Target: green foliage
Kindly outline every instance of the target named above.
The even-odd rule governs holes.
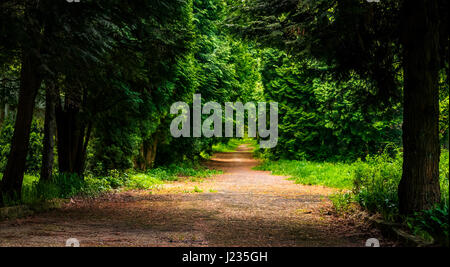
[[[402,89],[401,85],[402,81],[401,65],[402,55],[400,34],[402,25],[401,9],[403,1],[391,0],[382,1],[373,5],[364,1],[357,0],[339,1],[320,0],[312,1],[296,1],[274,0],[269,2],[265,0],[256,0],[252,1],[232,1],[235,7],[227,22],[230,29],[238,35],[258,42],[269,47],[275,47],[284,51],[300,60],[311,59],[326,63],[329,67],[329,72],[335,73],[338,78],[347,77],[355,72],[364,80],[370,84],[375,96],[368,98],[367,104],[380,107],[397,104],[401,96]],[[447,32],[448,18],[447,13],[448,1],[440,0],[435,4],[440,7],[438,16],[442,32]],[[440,68],[448,70],[448,41],[445,37],[440,39],[440,50],[441,64]]]
[[[352,172],[353,168],[352,165],[342,163],[320,162],[301,161],[289,160],[281,160],[279,161],[266,161],[261,165],[255,168],[259,170],[272,171],[272,174],[277,175],[281,175],[292,176],[292,179],[297,183],[311,185],[320,185],[337,188],[346,189],[350,189],[352,186]]]
[[[125,187],[129,189],[150,189],[160,184],[162,184],[162,181],[156,177],[150,175],[145,173],[139,173],[137,174],[131,175],[129,179],[125,182]]]
[[[218,143],[212,146],[213,153],[214,152],[222,153],[227,152],[231,152],[235,151],[235,150],[237,146],[231,145],[228,143]]]
[[[26,160],[26,168],[27,172],[32,173],[39,173],[42,159],[42,151],[43,143],[42,145],[43,135],[43,122],[35,118],[32,123],[30,136],[30,140],[29,149]],[[10,145],[14,130],[14,123],[12,119],[6,119],[1,126],[0,137],[0,170],[2,173],[6,165],[10,150]]]
[[[193,78],[191,93],[200,93],[204,102],[211,101],[216,101],[220,103],[241,101],[245,102],[261,98],[262,93],[260,79],[260,66],[258,50],[251,45],[241,41],[232,39],[228,34],[218,28],[225,18],[227,8],[224,1],[207,1],[195,0],[193,4],[194,27],[195,39],[190,66],[193,66],[192,80]],[[207,155],[213,153],[212,146],[217,142],[207,138],[190,138],[172,139],[168,133],[168,124],[164,124],[165,129],[164,136],[164,143],[158,148],[157,165],[162,165],[174,162],[187,160],[198,160],[200,154]],[[183,99],[188,103],[192,103],[192,94]]]
[[[201,193],[204,191],[202,190],[199,188],[198,187],[198,186],[195,186],[194,188],[194,192],[197,193]]]
[[[86,182],[75,174],[59,174],[53,176],[51,181],[40,181],[34,184],[33,190],[37,193],[37,199],[47,200],[57,198],[69,198],[77,195],[81,192],[86,188]]]
[[[354,182],[353,190],[356,200],[361,206],[374,213],[379,213],[383,215],[385,219],[392,220],[398,219],[398,198],[397,191],[398,185],[402,176],[402,154],[398,153],[396,157],[392,158],[385,154],[373,157],[368,157],[365,162],[359,162],[355,163]],[[448,150],[441,151],[440,170],[440,182],[442,203],[448,203],[449,197],[449,171],[448,166],[449,154]]]
[[[44,135],[43,130],[43,121],[34,119],[32,123],[30,136],[29,143],[29,148],[27,156],[26,165],[26,169],[28,172],[39,173],[42,161],[43,139]]]
[[[21,202],[23,203],[30,204],[36,202],[37,197],[37,193],[35,189],[35,185],[39,182],[39,177],[33,175],[25,174],[24,177],[22,188],[22,197]],[[21,204],[22,203],[6,203],[7,207],[9,205]]]
[[[440,137],[442,141],[445,145],[445,142],[448,148],[449,130],[449,96],[447,96],[447,97],[441,100],[440,103]]]
[[[443,205],[435,207],[435,208],[418,213],[411,217],[407,219],[407,224],[414,234],[424,237],[426,239],[430,239],[430,237],[438,244],[443,245],[449,247],[449,208],[448,203],[444,203]]]
[[[51,181],[40,181],[36,176],[24,175],[22,202],[27,203],[56,198],[68,198],[80,195],[94,195],[114,189],[148,189],[184,177],[195,179],[217,174],[195,163],[214,152],[232,152],[242,143],[256,144],[256,140],[242,139],[172,138],[168,127],[172,118],[168,111],[171,104],[178,101],[191,102],[193,93],[201,93],[204,101],[232,102],[275,101],[279,103],[279,145],[271,150],[255,149],[255,153],[267,160],[258,168],[282,175],[290,175],[297,183],[322,185],[347,190],[331,197],[338,211],[346,212],[356,203],[370,212],[379,213],[388,220],[399,219],[397,189],[401,176],[402,163],[401,154],[391,147],[401,147],[401,102],[403,75],[401,68],[402,56],[400,42],[400,1],[388,0],[373,5],[361,0],[341,1],[318,0],[314,1],[257,0],[252,1],[192,0],[162,1],[104,1],[86,0],[76,5],[54,0],[28,1],[5,0],[0,3],[0,95],[2,105],[17,106],[17,90],[20,84],[21,59],[31,51],[35,54],[46,90],[49,82],[57,86],[59,116],[74,112],[62,120],[77,122],[71,135],[87,146],[87,172],[81,177],[72,174],[56,173]],[[440,165],[442,196],[442,204],[428,211],[423,211],[408,219],[409,226],[415,233],[430,236],[439,242],[448,245],[448,151],[443,151]],[[440,117],[439,128],[442,145],[448,148],[449,103],[448,88],[448,53],[440,52]],[[26,171],[31,175],[39,172],[42,156],[42,119],[35,119],[31,125],[30,143],[26,161]],[[0,171],[4,171],[14,130],[11,116],[3,120],[0,135]],[[154,141],[157,147],[155,162],[145,162],[144,171],[129,170],[148,158],[144,147]],[[446,32],[448,1],[439,0],[441,20],[442,32]],[[247,40],[236,39],[222,28],[225,24]],[[439,50],[448,51],[448,39],[442,38]],[[69,149],[79,151],[80,144],[70,144]],[[62,153],[59,157],[72,157],[71,153]],[[260,44],[273,46],[262,51]],[[58,145],[64,140],[59,132]],[[275,163],[266,159],[284,159]],[[202,192],[196,186],[193,192]]]
[[[192,102],[192,94],[200,93],[204,101],[246,101],[256,98],[261,98],[262,93],[260,79],[258,50],[242,41],[232,39],[229,35],[217,28],[226,15],[227,9],[225,1],[210,1],[196,0],[175,2],[160,10],[154,8],[150,9],[156,14],[164,13],[164,21],[149,19],[135,25],[148,30],[142,36],[127,28],[120,29],[119,34],[134,48],[119,47],[111,52],[111,62],[106,62],[109,72],[100,71],[104,76],[102,87],[108,90],[107,94],[94,94],[100,96],[92,100],[92,106],[109,106],[108,110],[101,113],[92,113],[94,120],[94,138],[88,166],[103,174],[112,169],[126,170],[143,161],[145,157],[140,151],[144,144],[151,140],[157,140],[157,153],[155,166],[186,160],[198,160],[201,153],[210,154],[213,141],[205,138],[187,139],[175,139],[170,136],[169,127],[172,117],[168,113],[171,104],[178,101]],[[171,31],[175,31],[168,40],[166,34]],[[169,8],[169,13],[163,11]],[[160,50],[164,53],[154,53]]]
[[[384,110],[380,109],[375,110],[366,105],[364,95],[372,95],[369,84],[360,79],[356,75],[352,75],[348,80],[336,81],[326,73],[328,66],[312,62],[296,63],[284,54],[275,50],[266,50],[263,71],[263,77],[264,91],[266,98],[279,103],[279,139],[277,147],[271,150],[275,158],[324,160],[339,159],[344,160],[348,159],[352,160],[371,154],[379,153],[388,143],[400,144],[401,138],[401,112],[399,103]]]
[[[200,155],[204,154],[208,155],[211,154],[211,147],[213,143],[213,139],[203,138],[182,138],[174,139],[176,138],[166,137],[170,140],[166,143],[161,144],[158,148],[158,153],[156,159],[156,166],[166,166],[171,164],[175,164],[186,161],[194,162],[198,161],[202,159]]]
[[[256,141],[255,139],[247,138],[241,139],[234,138],[230,139],[226,139],[226,143],[220,142],[212,146],[212,151],[215,152],[231,152],[236,151],[237,147],[240,145],[245,144],[256,145]]]
[[[112,188],[124,187],[126,189],[150,189],[161,185],[165,181],[173,181],[177,180],[181,177],[200,178],[206,178],[219,173],[218,171],[208,169],[197,164],[186,162],[180,162],[182,163],[172,164],[168,166],[163,166],[152,169],[145,172],[136,172],[122,173],[114,170],[110,171],[109,175],[103,178],[109,183]]]
[[[449,90],[448,65],[446,70],[441,71],[440,76],[440,97],[439,106],[440,110],[439,117],[439,123],[440,139],[442,144],[448,149],[449,147]]]
[[[284,175],[291,176],[296,183],[322,185],[342,189],[341,193],[334,194],[330,197],[337,212],[342,213],[350,212],[355,208],[355,203],[369,212],[379,214],[385,219],[391,221],[397,221],[406,219],[399,215],[398,197],[397,190],[402,174],[402,153],[398,151],[393,157],[387,152],[377,156],[370,156],[352,163],[339,163],[286,160],[274,161],[264,161],[257,169],[269,171],[276,175]],[[441,205],[430,210],[418,213],[406,220],[408,227],[416,234],[426,237],[431,237],[440,244],[448,244],[448,222],[449,184],[449,150],[442,150],[440,164]]]
[[[10,148],[11,141],[14,130],[14,125],[12,121],[10,120],[6,120],[3,124],[1,129],[0,136],[0,166],[2,173],[6,166],[8,157],[9,156]]]
[[[333,206],[335,210],[338,214],[346,214],[351,213],[354,209],[358,208],[354,206],[355,202],[355,198],[354,194],[350,191],[332,194],[329,197],[333,204]]]
[[[196,163],[188,162],[183,162],[176,164],[172,164],[168,166],[155,168],[144,172],[110,170],[106,176],[95,176],[91,174],[86,175],[83,179],[75,174],[58,174],[54,175],[51,181],[39,181],[38,177],[30,175],[25,175],[23,185],[22,203],[31,204],[42,201],[63,198],[69,198],[77,196],[93,196],[113,190],[151,189],[164,183],[164,181],[174,181],[184,177],[194,179],[207,178],[220,173],[220,171],[208,169]],[[7,205],[13,205],[18,203],[7,202]]]
[[[398,199],[397,190],[402,174],[402,156],[400,152],[394,159],[390,158],[386,153],[379,156],[367,157],[365,161],[359,161],[355,163],[353,192],[355,195],[355,200],[363,207],[373,213],[379,213],[383,215],[383,217],[389,220],[395,220],[398,215]]]
[[[108,179],[96,178],[92,176],[87,176],[83,179],[75,174],[57,174],[53,176],[51,181],[40,181],[35,176],[31,184],[24,179],[22,199],[23,203],[31,204],[33,203],[56,199],[65,199],[77,196],[95,196],[113,189],[113,187]]]
[[[184,177],[205,178],[210,177],[213,175],[220,173],[220,171],[215,170],[206,168],[202,166],[197,163],[193,163],[189,161],[175,163],[165,167],[163,166],[150,170],[147,173],[156,177],[162,180],[176,180],[180,177]]]
[[[101,88],[109,93],[95,94],[91,102],[94,119],[94,132],[95,138],[90,166],[102,167],[96,169],[102,173],[115,169],[123,171],[132,167],[134,162],[139,156],[139,150],[144,143],[158,135],[161,129],[168,129],[165,119],[171,104],[184,99],[188,93],[192,92],[195,85],[191,53],[193,40],[192,7],[192,1],[177,1],[170,3],[161,2],[156,3],[144,2],[141,7],[132,5],[143,15],[142,19],[131,20],[132,24],[120,29],[123,40],[117,43],[106,64],[111,71],[103,72]],[[97,112],[98,106],[110,108]]]
[[[20,200],[17,200],[17,198],[13,199],[14,200],[8,199],[3,199],[5,207],[6,206],[11,206],[20,204],[25,203],[31,203],[35,202],[37,197],[36,192],[36,190],[34,190],[34,186],[39,180],[39,178],[33,175],[31,175],[25,174],[24,176],[22,190],[22,196]],[[0,182],[2,179],[3,174],[0,174]]]
[[[449,151],[447,150],[442,150],[441,154],[439,167],[440,179],[441,196],[443,200],[443,202],[448,203],[449,203],[449,165],[448,163],[450,162],[449,157]]]
[[[352,163],[315,162],[305,161],[286,160],[274,161],[264,161],[257,169],[269,171],[276,175],[286,175],[290,176],[298,183],[323,185],[336,188],[351,190],[353,195],[353,199],[370,212],[382,214],[386,219],[393,220],[397,219],[398,213],[398,200],[397,191],[398,185],[402,176],[402,155],[399,151],[393,158],[387,152],[377,156],[368,156],[364,161],[358,160]],[[442,203],[448,203],[449,199],[449,169],[448,165],[449,153],[446,149],[441,152],[440,169],[440,179]]]
[[[109,187],[116,189],[122,187],[126,189],[149,189],[161,185],[165,181],[173,181],[177,180],[181,177],[202,178],[206,178],[221,172],[208,169],[198,164],[187,161],[169,165],[167,166],[162,166],[148,170],[145,172],[139,172],[133,171],[123,172],[115,170],[109,171],[108,175],[103,177],[97,178],[98,179],[106,181]]]

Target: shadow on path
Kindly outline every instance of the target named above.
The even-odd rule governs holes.
[[[243,145],[236,152],[216,154],[206,165],[211,168],[224,170],[224,174],[209,178],[201,182],[192,182],[187,179],[168,183],[158,189],[134,191],[106,195],[93,200],[78,200],[60,209],[22,219],[0,222],[0,246],[64,246],[67,238],[77,238],[83,246],[363,246],[366,240],[373,237],[383,239],[375,232],[364,232],[329,213],[331,204],[327,197],[333,190],[325,187],[298,185],[282,176],[274,176],[268,172],[251,170],[258,164],[247,146]],[[195,193],[194,188],[200,189],[203,193]]]

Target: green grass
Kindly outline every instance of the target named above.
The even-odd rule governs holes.
[[[313,162],[307,161],[283,160],[278,161],[266,161],[261,165],[255,168],[258,170],[270,171],[275,175],[281,175],[292,176],[291,180],[294,180],[297,184],[316,185],[320,185],[343,189],[351,189],[353,184],[353,175],[352,175],[354,167],[348,164],[342,163]]]
[[[352,163],[338,163],[285,160],[275,161],[265,161],[255,169],[270,171],[276,175],[292,176],[292,180],[298,183],[312,185],[321,185],[341,189],[341,193],[334,194],[330,198],[337,212],[342,213],[352,212],[358,206],[373,214],[380,214],[385,220],[403,222],[410,231],[427,239],[431,238],[442,245],[448,246],[449,240],[448,206],[449,202],[449,150],[443,150],[441,154],[440,169],[441,203],[434,208],[427,211],[419,212],[412,216],[406,217],[399,215],[398,198],[398,185],[402,176],[402,153],[398,152],[393,158],[386,154],[368,157],[364,160],[359,160]]]
[[[256,147],[257,141],[256,139],[252,138],[233,138],[228,140],[228,142],[224,143],[218,143],[212,146],[212,148],[213,152],[220,153],[232,152],[236,151],[237,147],[240,145],[244,144],[248,144],[253,147]]]
[[[143,172],[132,170],[125,172],[121,172],[114,170],[110,171],[106,176],[98,177],[88,174],[82,179],[76,175],[60,174],[54,175],[53,180],[49,182],[39,182],[39,177],[28,174],[24,176],[22,191],[22,198],[20,202],[13,202],[5,199],[6,206],[10,206],[20,204],[32,204],[44,201],[61,198],[70,198],[76,196],[87,196],[91,197],[116,189],[130,190],[137,189],[151,189],[159,186],[166,181],[174,181],[182,177],[188,178],[196,181],[200,179],[211,177],[213,175],[221,173],[220,171],[207,169],[197,163],[185,162],[156,168]],[[0,180],[2,178],[0,173]]]
[[[144,173],[140,172],[131,174],[129,174],[127,179],[125,179],[124,186],[125,188],[134,189],[148,189],[153,188],[161,184],[165,181],[175,181],[182,177],[189,178],[193,181],[196,181],[201,178],[207,178],[222,172],[217,170],[208,169],[198,164],[187,162],[184,163],[172,164],[168,166],[155,168],[148,171]]]
[[[128,180],[126,182],[124,186],[125,188],[130,189],[150,189],[162,184],[163,180],[145,173],[138,173],[130,176]]]
[[[369,156],[363,161],[362,159],[352,163],[318,162],[291,160],[285,160],[273,161],[267,160],[254,169],[261,170],[270,171],[275,175],[282,175],[291,176],[296,183],[310,185],[321,185],[341,189],[353,190],[358,193],[361,198],[366,194],[374,194],[370,192],[384,193],[388,194],[396,193],[396,189],[401,178],[402,170],[402,154],[398,153],[396,157],[392,158],[385,154],[377,156]],[[443,150],[441,154],[440,167],[440,181],[443,201],[448,203],[449,197],[449,164],[449,154],[448,150]],[[378,196],[385,199],[386,195]],[[364,201],[367,205],[368,198]]]
[[[197,187],[199,186],[195,186],[194,191],[196,193],[201,193],[204,191],[202,190],[199,188]]]
[[[231,152],[235,151],[240,144],[240,139],[231,139],[226,143],[218,143],[212,146],[213,153],[214,152],[222,153],[227,152]]]
[[[203,178],[207,178],[222,172],[220,171],[206,168],[198,164],[189,162],[181,162],[183,163],[172,164],[168,166],[155,168],[148,171],[147,173],[159,179],[164,180],[176,180],[180,177]]]

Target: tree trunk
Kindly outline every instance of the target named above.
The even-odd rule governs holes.
[[[5,120],[7,116],[6,111],[7,101],[8,101],[7,97],[4,97],[4,99],[1,99],[5,102],[3,104],[3,101],[0,107],[0,128],[2,127],[3,123]],[[4,79],[3,83],[3,87],[6,88],[6,82]]]
[[[20,82],[19,101],[17,108],[17,113],[9,158],[3,176],[0,187],[0,204],[2,204],[4,199],[16,201],[21,199],[21,193],[22,185],[25,169],[26,159],[28,151],[30,131],[35,103],[36,96],[41,84],[42,79],[39,74],[38,70],[39,64],[39,60],[34,51],[29,51],[28,53],[24,53],[22,62]]]
[[[6,106],[6,103],[0,107],[1,108],[0,111],[0,128],[1,128],[6,118],[5,111],[4,113],[5,108],[2,107]]]
[[[152,139],[146,140],[143,142],[141,146],[139,159],[136,162],[135,166],[139,168],[141,170],[145,171],[145,170],[153,168],[156,157],[157,146],[158,142],[157,137],[153,137]]]
[[[152,141],[149,144],[147,155],[146,159],[147,167],[148,168],[150,169],[154,167],[154,164],[156,157],[157,146],[158,142],[157,137],[154,137]]]
[[[45,112],[44,133],[41,173],[40,179],[44,181],[48,181],[52,179],[52,174],[54,159],[55,130],[55,110],[56,96],[53,83],[49,82],[46,89],[46,99]]]
[[[58,159],[59,169],[60,173],[75,173],[81,176],[82,178],[84,171],[87,147],[91,132],[91,125],[87,127],[81,119],[81,115],[80,108],[76,105],[73,104],[66,98],[64,109],[60,102],[56,108],[57,138]]]
[[[399,196],[400,212],[404,214],[412,214],[413,212],[431,208],[440,201],[439,170],[440,147],[439,142],[439,89],[438,85],[439,55],[439,28],[438,5],[436,0],[407,0],[403,5],[402,37],[404,56],[403,62],[404,72],[404,103],[403,140],[404,152],[403,173],[398,192]]]

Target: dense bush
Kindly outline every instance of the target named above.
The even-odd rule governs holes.
[[[366,161],[354,163],[354,184],[353,191],[356,201],[363,207],[372,212],[376,212],[380,213],[387,219],[394,220],[398,214],[398,201],[397,190],[402,174],[402,154],[398,153],[396,157],[392,158],[385,154],[373,157],[367,157]],[[448,206],[449,194],[449,171],[448,167],[449,159],[449,153],[446,149],[441,152],[440,169],[440,179],[442,203]]]
[[[372,212],[376,212],[380,213],[386,218],[392,220],[398,213],[398,197],[397,190],[402,174],[402,160],[401,153],[398,153],[396,157],[392,158],[385,154],[378,156],[368,156],[364,162],[360,160],[354,164],[353,183],[353,192],[355,195],[355,200],[363,207]]]
[[[401,217],[398,212],[399,211],[397,190],[402,174],[402,155],[400,152],[393,158],[385,154],[373,157],[368,157],[365,162],[359,161],[354,164],[354,182],[352,198],[364,208],[373,213],[379,213],[387,220],[405,222],[412,232],[427,239],[433,238],[436,243],[448,246],[449,232],[449,215],[448,211],[449,203],[449,154],[448,150],[443,150],[441,154],[440,165],[440,173],[441,203],[432,209],[419,212],[407,218]],[[334,204],[338,206],[342,205],[342,198],[337,198]]]

